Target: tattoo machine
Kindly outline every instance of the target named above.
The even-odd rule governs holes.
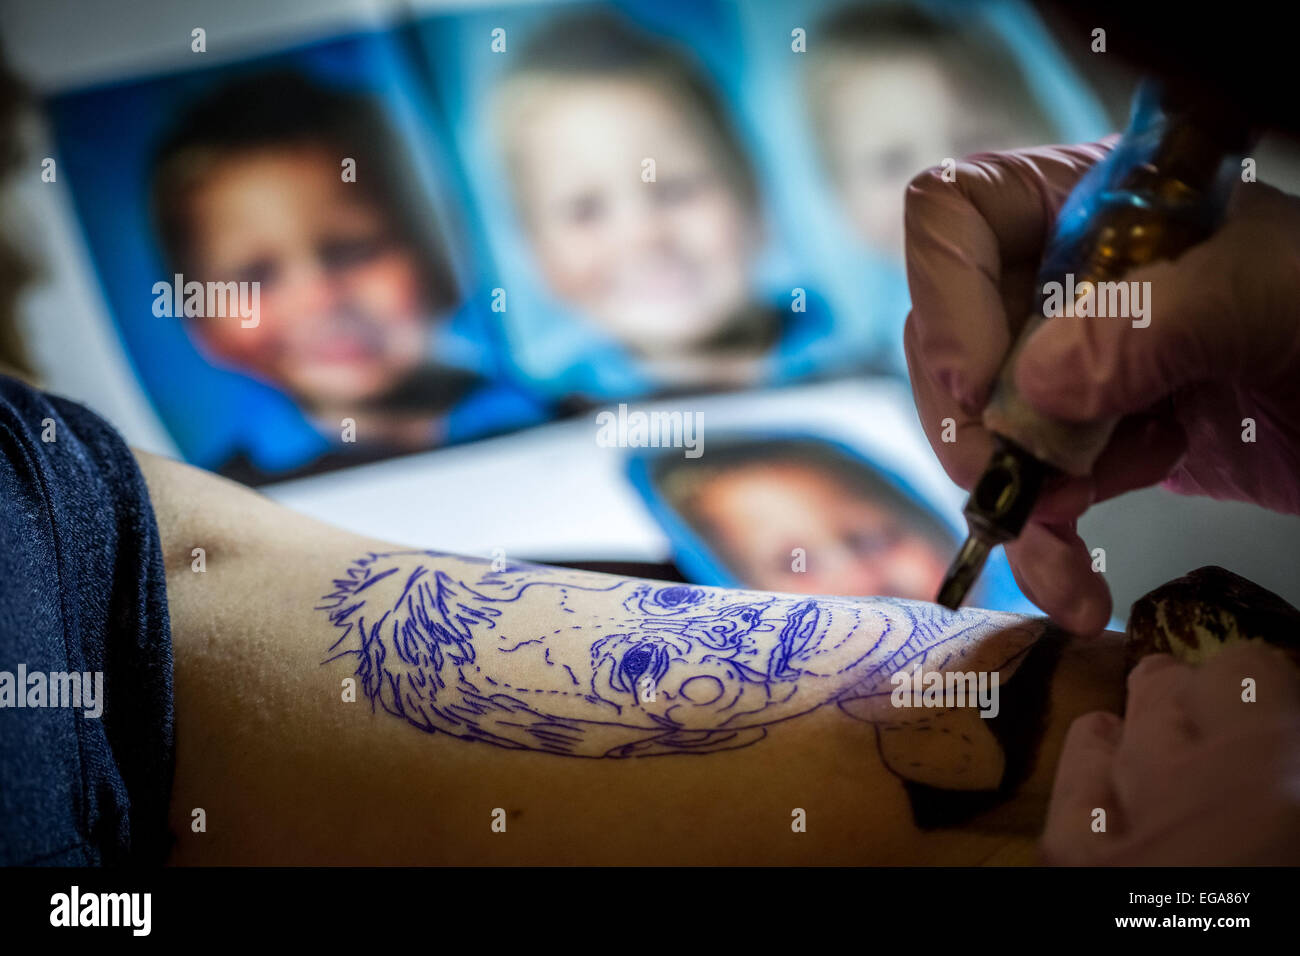
[[[995,449],[963,509],[970,532],[944,579],[936,602],[956,610],[972,589],[993,547],[1018,538],[1046,482],[1063,475],[1086,476],[1111,436],[1118,419],[1079,423],[1052,420],[1034,411],[1017,393],[1013,375],[1015,358],[1027,337],[1052,316],[1089,314],[1093,306],[1074,307],[1085,294],[1100,302],[1099,285],[1119,282],[1133,268],[1164,259],[1174,259],[1212,234],[1220,225],[1227,203],[1254,135],[1239,113],[1228,105],[1148,81],[1138,86],[1128,127],[1109,155],[1082,177],[1057,216],[1037,277],[1037,309],[1024,321],[998,375],[982,418],[995,437]],[[1057,312],[1049,288],[1075,295]]]

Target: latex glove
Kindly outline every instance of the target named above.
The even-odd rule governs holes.
[[[1229,647],[1198,668],[1177,662],[1169,655],[1146,656],[1130,674],[1125,718],[1101,711],[1080,717],[1070,726],[1059,760],[1041,851],[1045,863],[1072,865],[1237,865],[1300,864],[1300,675],[1281,653],[1258,642]],[[1248,677],[1256,681],[1256,703],[1244,703],[1242,681]],[[1094,810],[1106,810],[1106,832],[1093,830]]]
[[[1025,594],[1067,630],[1085,635],[1101,631],[1111,615],[1110,595],[1076,529],[1077,517],[1096,501],[1161,481],[1175,491],[1248,501],[1281,511],[1300,512],[1300,201],[1260,182],[1239,185],[1220,231],[1178,259],[1138,269],[1125,278],[1151,282],[1151,323],[1142,329],[1120,318],[1066,318],[1048,321],[1026,344],[1016,367],[1016,383],[1026,399],[1047,415],[1074,420],[1126,415],[1088,477],[1062,481],[1045,492],[1022,535],[1005,548],[1017,580]],[[1080,176],[1109,150],[1117,136],[1095,144],[978,155],[957,166],[955,182],[944,182],[938,169],[919,175],[908,188],[905,219],[907,267],[913,305],[903,337],[921,425],[951,478],[968,490],[987,463],[993,444],[979,417],[1014,334],[1036,304],[1035,274],[1056,214]],[[942,442],[944,418],[956,421],[956,442]],[[1244,418],[1255,421],[1255,443],[1242,441]]]

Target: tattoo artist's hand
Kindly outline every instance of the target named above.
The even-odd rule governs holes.
[[[1059,761],[1041,852],[1046,863],[1072,865],[1203,865],[1300,864],[1300,672],[1275,649],[1257,643],[1230,647],[1199,667],[1178,663],[1168,655],[1146,656],[1130,674],[1125,719],[1103,711],[1085,715],[1071,724]],[[1243,679],[1254,678],[1256,702],[1243,702]],[[1105,832],[1093,829],[1097,808],[1105,810]]]
[[[1125,278],[1151,282],[1148,328],[1118,318],[1068,318],[1049,321],[1026,343],[1015,370],[1022,395],[1046,415],[1077,421],[1125,415],[1090,476],[1062,481],[1044,493],[1022,536],[1005,550],[1025,594],[1063,627],[1080,635],[1098,632],[1110,617],[1110,595],[1075,527],[1077,519],[1092,503],[1160,481],[1177,492],[1249,501],[1277,510],[1300,513],[1300,254],[1300,201],[1260,182],[1239,185],[1220,231],[1176,260],[1141,268]],[[1113,138],[1095,144],[983,154],[957,166],[955,182],[943,182],[939,170],[921,174],[908,188],[906,211],[906,257],[912,300],[904,341],[920,420],[951,479],[969,490],[987,463],[993,443],[980,418],[999,367],[1036,299],[1035,276],[1055,215],[1080,177],[1111,148]],[[942,442],[945,418],[956,420],[956,442]],[[1242,441],[1245,418],[1255,421],[1255,443]]]

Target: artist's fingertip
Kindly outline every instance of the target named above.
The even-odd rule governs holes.
[[[1096,637],[1105,629],[1112,615],[1113,603],[1109,589],[1100,573],[1093,572],[1090,563],[1085,566],[1076,582],[1078,587],[1078,599],[1064,614],[1065,622],[1062,626],[1075,635],[1083,637]]]
[[[1019,555],[1009,545],[1005,550],[1014,580],[1024,596],[1033,604],[1041,608],[1041,603],[1034,593],[1032,583],[1021,567]]]
[[[1033,593],[1032,599],[1058,626],[1075,635],[1089,637],[1099,634],[1110,620],[1111,600],[1108,588],[1098,573],[1092,572],[1090,557],[1082,541],[1070,527],[1057,527],[1030,522],[1017,540],[1007,545],[1008,555],[1014,554],[1026,584]]]
[[[1105,628],[1111,616],[1112,604],[1108,589],[1103,584],[1099,590],[1091,585],[1080,588],[1081,593],[1072,601],[1064,605],[1052,616],[1056,623],[1065,630],[1079,637],[1092,638],[1100,634]]]

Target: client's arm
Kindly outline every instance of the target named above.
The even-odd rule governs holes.
[[[352,535],[294,514],[245,489],[184,466],[141,454],[163,541],[174,644],[177,760],[172,812],[178,862],[564,863],[973,862],[1017,858],[1038,833],[1060,743],[1071,719],[1084,711],[1118,708],[1123,683],[1113,638],[1069,643],[1036,620],[971,609],[954,615],[930,605],[883,599],[829,599],[681,586],[521,564],[501,564],[409,549]],[[914,670],[973,674],[971,707],[893,707],[894,673]],[[954,805],[1002,782],[1003,799],[961,830],[918,828],[917,811],[939,820],[952,790]]]

